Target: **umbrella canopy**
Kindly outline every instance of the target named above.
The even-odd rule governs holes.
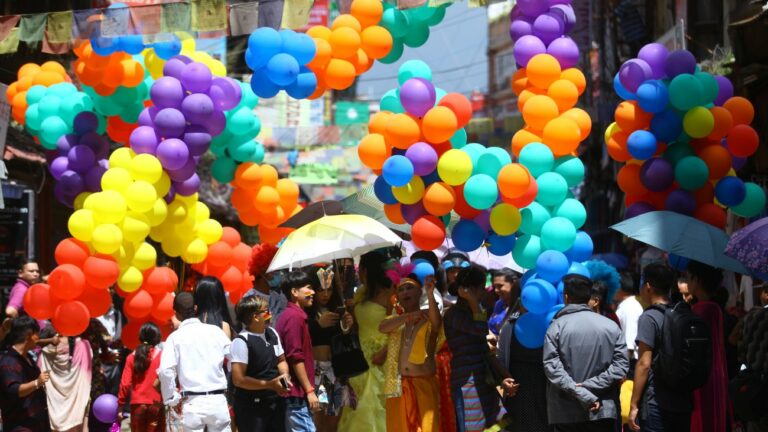
[[[467,253],[471,262],[482,266],[489,270],[493,270],[505,268],[511,269],[520,273],[525,273],[526,269],[517,264],[510,253],[503,256],[498,256],[490,253],[486,247],[482,246],[474,251]],[[449,249],[453,248],[454,245],[451,239],[446,239],[441,246],[433,251],[439,259],[443,258]],[[405,250],[406,257],[410,257],[415,252],[419,250],[411,241],[405,241],[402,245]]]
[[[754,274],[762,279],[768,279],[768,218],[763,218],[746,226],[733,234],[725,249],[725,254],[737,260],[741,263]]]
[[[671,253],[707,264],[711,266],[746,274],[749,273],[742,264],[730,257],[726,256],[723,252],[729,240],[728,235],[720,229],[691,217],[668,211],[655,211],[642,214],[614,225],[611,228],[629,237]]]
[[[288,219],[280,225],[280,227],[293,228],[298,228],[325,216],[338,215],[344,213],[341,202],[332,200],[326,200],[313,203],[310,204],[299,212]]]
[[[377,221],[363,215],[351,214],[326,216],[309,223],[297,229],[288,236],[278,250],[269,267],[267,272],[282,269],[305,266],[322,262],[327,262],[337,259],[354,257],[381,248],[399,245],[402,240],[388,228]]]

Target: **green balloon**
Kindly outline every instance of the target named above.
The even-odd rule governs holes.
[[[380,102],[380,111],[389,111],[395,113],[404,113],[405,110],[401,103],[399,99],[399,93],[398,89],[391,89],[385,93]]]
[[[561,174],[551,172],[543,173],[537,178],[538,190],[536,201],[545,206],[552,206],[559,205],[566,197],[568,190],[568,184]]]
[[[709,174],[709,170],[705,162],[697,156],[688,156],[679,160],[675,167],[675,178],[681,188],[691,191],[701,188],[708,180]]]
[[[665,159],[674,165],[678,163],[682,159],[688,156],[695,156],[695,152],[693,150],[688,144],[684,143],[675,143],[675,144],[668,146],[663,155],[664,159]]]
[[[255,141],[251,140],[246,141],[238,144],[230,144],[227,148],[229,154],[235,161],[240,162],[245,162],[250,161],[256,151],[256,145]]]
[[[463,128],[458,130],[457,130],[455,134],[450,138],[450,143],[454,149],[460,149],[464,147],[467,143],[467,131]]]
[[[765,192],[759,185],[750,182],[745,183],[746,191],[745,199],[738,205],[730,208],[736,215],[748,218],[754,217],[760,214],[764,209],[766,205],[766,197]]]
[[[521,222],[519,230],[524,234],[538,235],[541,233],[541,229],[544,223],[551,218],[550,212],[542,205],[536,202],[532,202],[530,205],[520,210],[521,216]]]
[[[706,104],[711,103],[716,99],[719,91],[719,86],[717,81],[710,73],[704,72],[697,72],[694,76],[698,81],[701,87],[702,91],[702,104]]]
[[[391,64],[399,60],[403,53],[404,49],[403,43],[402,39],[398,39],[393,37],[393,42],[391,51],[384,57],[378,60],[382,63],[387,64]]]
[[[549,147],[541,143],[533,142],[523,147],[519,156],[519,162],[528,169],[535,178],[546,172],[551,171],[554,165],[554,156]]]
[[[122,86],[119,86],[112,95],[107,98],[114,100],[116,104],[123,106],[132,104],[139,99],[139,91],[135,87],[131,88]]]
[[[103,134],[106,132],[107,122],[106,117],[102,115],[97,114],[98,122],[97,131],[95,131],[99,134]]]
[[[416,48],[424,45],[429,38],[430,30],[428,26],[424,24],[419,25],[415,24],[410,26],[407,34],[403,37],[403,41],[405,45],[412,48]]]
[[[425,5],[415,8],[407,9],[403,11],[408,18],[410,23],[414,20],[426,23],[427,20],[431,19],[436,12],[437,8],[429,6],[425,4]]]
[[[575,187],[583,181],[585,173],[585,168],[583,163],[579,158],[568,155],[559,158],[555,161],[553,171],[563,176],[567,183],[568,187]]]
[[[231,182],[234,178],[235,172],[237,168],[235,161],[225,156],[223,157],[218,157],[211,166],[211,175],[220,183],[225,184]]]
[[[576,237],[576,229],[571,221],[563,217],[553,217],[542,225],[541,236],[541,245],[543,250],[554,250],[564,252],[572,247]]]
[[[573,225],[577,229],[581,228],[587,220],[587,213],[585,208],[581,202],[573,198],[566,198],[560,205],[555,207],[552,213],[557,217],[561,217],[569,220]]]
[[[415,60],[408,60],[401,65],[398,70],[398,81],[401,86],[408,80],[412,78],[422,78],[432,82],[432,72],[428,65],[423,61],[414,59]]]
[[[84,111],[94,111],[94,106],[93,99],[88,95],[84,93],[80,92],[78,93],[77,93],[76,97],[78,97],[84,108]],[[143,103],[139,103],[134,105],[139,105],[142,109],[144,108]]]
[[[394,6],[385,2],[384,5],[384,10],[379,25],[387,29],[394,39],[401,38],[407,34],[409,22],[405,14]]]
[[[447,8],[451,3],[446,4],[436,7],[435,11],[430,18],[425,21],[426,24],[430,26],[434,26],[440,23],[444,18]]]
[[[681,111],[687,111],[696,106],[701,106],[703,91],[700,81],[694,75],[688,74],[680,74],[673,79],[669,85],[669,98],[672,106]]]
[[[470,177],[466,182],[463,190],[464,198],[469,205],[474,208],[480,210],[484,210],[493,206],[498,199],[498,188],[496,182],[491,176],[483,174],[477,174]]]
[[[526,234],[518,238],[512,252],[512,256],[516,263],[522,267],[530,269],[535,267],[537,258],[542,253],[541,241],[538,236]]]

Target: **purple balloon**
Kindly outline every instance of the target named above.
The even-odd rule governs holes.
[[[82,176],[78,173],[71,170],[67,170],[60,177],[58,185],[60,185],[64,193],[68,196],[75,196],[83,191],[84,184]]]
[[[79,144],[80,137],[75,134],[65,134],[60,137],[56,142],[56,146],[59,152],[63,155],[67,154],[71,148]]]
[[[576,24],[576,16],[575,12],[570,4],[553,4],[549,12],[557,15],[561,17],[564,23],[564,33],[566,34],[570,32]]]
[[[652,79],[661,79],[665,76],[666,70],[666,61],[669,54],[668,50],[664,45],[657,43],[650,43],[641,48],[638,54],[638,58],[646,62],[650,66],[652,73]]]
[[[518,0],[516,4],[522,14],[532,17],[536,17],[546,12],[549,8],[549,2],[544,0]]]
[[[545,13],[536,18],[533,25],[533,34],[539,38],[544,44],[548,44],[557,38],[563,36],[564,32],[565,24],[561,17],[557,14],[551,13]]]
[[[657,158],[659,157],[649,159],[643,163],[640,174],[641,183],[649,190],[655,192],[661,192],[669,188],[672,184],[674,180],[674,168],[671,162],[663,158]]]
[[[150,89],[150,97],[155,107],[159,109],[168,108],[179,108],[181,105],[185,95],[184,90],[179,80],[170,76],[161,77],[153,83]]]
[[[74,118],[73,123],[73,128],[75,133],[79,134],[83,134],[87,132],[94,132],[98,128],[99,120],[96,114],[89,111],[85,111],[80,113]]]
[[[635,217],[639,215],[653,211],[657,211],[655,207],[647,202],[640,201],[635,203],[634,203],[625,210],[625,219],[629,219]]]
[[[427,175],[433,172],[437,166],[438,156],[433,147],[426,143],[422,142],[418,142],[407,148],[405,155],[412,163],[414,167],[414,174],[421,176]]]
[[[61,183],[56,183],[54,190],[54,196],[56,200],[68,207],[73,208],[74,206],[74,200],[76,196],[69,193]]]
[[[491,230],[490,219],[490,215],[491,209],[482,210],[481,213],[474,217],[472,220],[480,226],[486,234]]]
[[[176,194],[175,191],[173,184],[172,185],[169,191],[164,197],[166,204],[170,204],[174,199]]]
[[[154,127],[154,119],[159,111],[159,109],[153,106],[143,109],[139,115],[137,122],[138,126],[147,126]]]
[[[400,89],[399,97],[402,105],[408,113],[418,117],[423,117],[430,109],[434,107],[436,100],[436,93],[434,85],[428,80],[421,78],[411,78],[404,83]]]
[[[533,34],[533,25],[534,19],[526,16],[522,16],[511,20],[509,31],[510,36],[513,42],[524,36],[531,35]]]
[[[619,73],[619,79],[623,87],[631,93],[635,93],[640,85],[645,81],[651,78],[652,74],[652,70],[648,63],[643,60],[637,59],[633,59],[625,62],[621,67]]]
[[[685,50],[677,50],[672,52],[667,56],[665,70],[667,78],[671,79],[681,74],[694,74],[696,69],[696,60],[693,54]]]
[[[737,171],[744,167],[748,159],[745,157],[740,157],[732,156],[732,165],[733,169]]]
[[[181,169],[187,162],[190,158],[189,150],[186,144],[178,139],[172,138],[161,141],[158,145],[156,151],[156,155],[164,168],[169,171]]]
[[[210,97],[205,94],[200,93],[196,93],[187,96],[183,101],[181,105],[181,110],[186,120],[187,121],[194,124],[204,124],[214,111],[214,104]]]
[[[69,169],[82,173],[86,172],[96,162],[96,157],[93,151],[87,146],[83,145],[79,145],[71,148],[67,155],[69,162]]]
[[[183,196],[187,196],[191,195],[195,193],[199,190],[200,182],[199,176],[195,173],[186,180],[182,182],[174,182],[174,188],[175,192]]]
[[[154,119],[154,126],[158,136],[165,139],[172,138],[179,138],[184,132],[186,125],[186,120],[183,114],[179,110],[172,108],[165,108],[158,112]]]
[[[415,204],[411,205],[401,205],[401,214],[408,224],[413,224],[420,217],[427,214],[427,212],[424,207],[422,201],[420,201]]]
[[[236,107],[239,103],[242,96],[242,90],[239,84],[231,78],[225,77],[215,77],[212,81],[208,94],[216,107],[220,110],[230,110]]]
[[[163,75],[173,77],[177,79],[181,79],[182,72],[187,64],[193,62],[189,58],[185,56],[177,55],[168,60],[164,65],[163,70]]]
[[[168,174],[171,180],[178,182],[182,182],[186,180],[192,176],[195,172],[197,164],[193,157],[189,157],[185,164],[180,168],[175,170],[167,170]]]
[[[722,106],[729,98],[733,97],[734,91],[733,85],[730,80],[726,77],[719,75],[715,76],[718,86],[718,94],[714,102],[714,104],[718,106]]]
[[[68,169],[69,162],[67,156],[57,156],[49,165],[49,171],[53,178],[58,181],[61,177]]]
[[[579,48],[570,36],[565,36],[556,39],[550,43],[547,49],[547,53],[551,55],[557,59],[562,69],[572,68],[577,66],[579,61]]]
[[[222,133],[226,126],[226,117],[223,112],[219,110],[215,110],[201,125],[207,129],[211,136],[217,136]]]
[[[205,127],[197,125],[191,125],[187,127],[182,139],[187,145],[189,152],[192,156],[199,156],[205,153],[210,146],[211,140],[211,136]]]
[[[140,126],[132,131],[129,140],[131,148],[136,154],[155,154],[159,141],[154,128],[149,126]]]
[[[94,152],[96,159],[104,159],[108,158],[109,154],[109,144],[103,136],[95,132],[89,132],[81,136],[80,141],[80,145],[87,146]]]
[[[210,88],[213,76],[209,68],[205,64],[198,62],[193,62],[187,65],[186,65],[181,74],[181,82],[185,89],[193,93],[205,93]]]
[[[108,168],[99,164],[92,166],[86,173],[84,180],[86,190],[93,192],[97,192],[102,190],[101,185],[101,178]]]
[[[546,53],[546,45],[537,37],[533,35],[528,35],[520,38],[514,45],[513,52],[516,62],[522,67],[526,67],[531,58],[539,54]]]
[[[676,189],[667,196],[665,203],[665,209],[674,212],[691,216],[693,215],[696,209],[696,201],[695,197],[691,192],[681,189]]]
[[[93,402],[93,406],[92,408],[94,416],[100,421],[104,423],[113,423],[117,419],[118,409],[118,400],[113,394],[102,394]]]

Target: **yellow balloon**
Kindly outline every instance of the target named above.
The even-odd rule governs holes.
[[[91,195],[91,192],[83,192],[79,194],[75,197],[74,204],[74,209],[77,210],[81,209],[84,207],[84,203],[87,198]]]
[[[604,135],[604,141],[607,143],[610,139],[611,136],[616,133],[621,131],[621,129],[617,124],[616,122],[612,122],[606,129]]]
[[[150,226],[155,227],[163,223],[167,216],[167,205],[163,198],[158,198],[154,203],[152,209],[144,213],[148,220]]]
[[[198,193],[194,193],[194,194],[186,196],[178,194],[175,195],[175,201],[177,201],[183,204],[188,208],[191,208],[199,199],[199,195]]]
[[[162,242],[164,237],[165,233],[164,229],[162,225],[157,225],[159,226],[155,226],[151,227],[149,237],[154,241],[159,243]]]
[[[126,201],[123,196],[118,192],[110,190],[106,190],[101,192],[95,193],[89,198],[94,200],[93,205],[94,216],[99,223],[113,224],[120,222],[125,216],[127,209]]]
[[[163,171],[160,178],[154,184],[156,192],[159,197],[163,197],[169,192],[171,185],[171,180],[169,176]]]
[[[178,199],[179,196],[177,195],[175,200],[168,206],[168,213],[167,220],[171,223],[180,223],[185,220],[188,214],[188,210],[186,206]]]
[[[186,245],[184,244],[178,239],[174,237],[165,238],[161,244],[162,249],[165,254],[171,257],[176,257],[180,256],[185,249]]]
[[[182,46],[181,49],[181,53],[186,54],[195,52],[196,46],[195,41],[191,34],[186,32],[180,31],[175,33],[180,40]]]
[[[129,208],[137,212],[145,212],[152,209],[157,199],[156,191],[152,184],[141,180],[137,180],[130,185],[125,192],[125,198]]]
[[[209,219],[198,223],[195,228],[195,235],[209,245],[218,241],[221,239],[223,233],[223,229],[221,225],[217,220]]]
[[[150,228],[148,219],[144,214],[133,212],[131,212],[126,215],[121,224],[124,239],[133,243],[143,242],[150,233]]]
[[[446,152],[439,158],[437,168],[439,177],[446,183],[453,186],[463,184],[468,180],[472,173],[473,167],[472,160],[468,154],[458,149],[451,149]]]
[[[118,279],[118,285],[123,291],[128,292],[133,292],[138,290],[143,282],[143,275],[141,271],[135,267],[131,266],[121,273]]]
[[[210,211],[206,204],[202,202],[198,201],[195,205],[195,210],[194,215],[196,222],[201,222],[210,219]]]
[[[119,267],[122,271],[126,269],[131,265],[131,261],[133,257],[133,245],[129,243],[123,243],[116,253],[115,251],[112,255],[118,263]]]
[[[421,200],[424,194],[425,188],[422,178],[418,176],[414,176],[409,183],[401,187],[393,187],[392,192],[394,196],[400,203],[408,205],[415,204]]]
[[[130,173],[127,169],[119,167],[115,167],[107,170],[102,176],[101,181],[102,190],[108,190],[120,192],[123,192],[132,184],[133,180]]]
[[[165,61],[160,58],[155,54],[153,50],[149,50],[145,56],[145,65],[150,74],[153,79],[159,79],[163,74],[163,69]]]
[[[94,228],[92,236],[92,242],[94,247],[97,252],[105,254],[111,254],[118,251],[123,241],[123,236],[119,227],[113,224],[104,223],[97,226]]]
[[[182,255],[182,259],[186,262],[191,264],[195,264],[204,261],[207,256],[208,248],[206,244],[203,240],[199,239],[195,239],[187,245],[186,249]]]
[[[172,230],[177,238],[184,239],[190,241],[194,238],[194,230],[196,223],[194,217],[187,217],[182,221],[178,223],[172,225]]]
[[[156,264],[157,254],[155,248],[151,245],[147,243],[141,243],[136,250],[131,264],[140,270],[146,270],[150,268]]]
[[[118,167],[128,169],[130,162],[135,155],[135,152],[129,148],[125,147],[120,147],[122,148],[117,149],[110,155],[109,160],[109,164],[110,168]]]
[[[490,224],[494,232],[499,235],[506,236],[513,234],[517,231],[521,223],[521,215],[519,211],[515,206],[506,203],[502,203],[495,206],[492,210],[490,216]]]
[[[130,175],[136,180],[142,180],[151,183],[155,183],[160,180],[163,173],[162,165],[156,157],[150,154],[139,154],[131,160],[129,167]]]
[[[95,225],[93,211],[88,209],[81,209],[75,211],[70,217],[68,221],[68,229],[71,235],[79,240],[86,242],[91,241]]]

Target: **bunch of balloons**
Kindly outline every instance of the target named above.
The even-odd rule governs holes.
[[[90,97],[86,94],[77,90],[73,83],[63,82],[47,87],[38,84],[30,88],[26,93],[28,107],[25,114],[25,129],[33,136],[38,138],[43,147],[49,150],[55,149],[59,138],[74,131],[74,120],[77,115],[85,111],[92,111],[93,103]]]
[[[740,180],[735,173],[757,149],[759,142],[757,133],[750,125],[754,118],[754,107],[747,99],[733,95],[733,86],[726,77],[712,75],[698,69],[694,55],[684,50],[669,52],[663,45],[652,43],[643,47],[637,57],[624,63],[614,80],[614,89],[623,100],[615,110],[615,121],[606,129],[605,136],[608,153],[614,160],[626,163],[617,175],[618,186],[625,192],[626,219],[652,210],[668,210],[694,217],[722,229],[726,222],[726,208],[743,217],[754,217],[762,211],[766,203],[765,193],[759,185]]]
[[[147,49],[151,49],[154,55],[163,60],[167,60],[176,55],[182,53],[182,42],[180,37],[174,34],[170,34],[169,40],[162,40],[148,44],[144,43],[142,35],[125,35],[112,37],[96,36],[91,37],[91,44],[93,49],[98,55],[107,56],[117,52],[123,52],[132,55],[139,55]]]
[[[153,80],[147,73],[141,83],[134,87],[118,86],[113,94],[107,95],[100,95],[91,87],[83,85],[83,91],[90,96],[93,102],[95,112],[107,118],[107,134],[113,141],[123,144],[127,144],[131,133],[136,127],[139,115],[146,106]]]
[[[383,2],[384,9],[379,25],[384,28],[390,33],[392,41],[391,48],[385,56],[379,59],[382,63],[389,64],[396,62],[402,55],[405,46],[413,48],[422,46],[428,40],[430,33],[430,27],[439,24],[445,16],[445,11],[450,4],[448,3],[433,7],[426,4],[415,8],[400,10],[394,4]]]
[[[107,160],[109,149],[109,144],[103,136],[98,133],[99,119],[97,115],[91,112],[82,112],[75,117],[73,124],[73,133],[65,135],[59,138],[56,144],[58,155],[49,164],[49,172],[57,182],[54,189],[54,195],[58,201],[73,209],[76,197],[84,191],[97,192],[101,190],[101,177],[109,167]]]
[[[311,36],[288,29],[278,31],[268,27],[261,27],[252,33],[249,38],[245,58],[246,63],[253,72],[251,87],[257,96],[267,98],[274,97],[280,90],[284,90],[292,97],[296,99],[304,99],[311,95],[317,87],[317,78],[306,66],[315,56],[316,48]]]
[[[138,121],[139,126],[130,135],[130,146],[138,154],[146,154],[156,156],[172,181],[172,193],[188,196],[194,194],[199,189],[200,181],[196,171],[197,159],[207,151],[211,143],[212,137],[219,135],[227,125],[224,111],[234,108],[240,99],[241,89],[239,84],[230,78],[214,77],[207,66],[183,56],[176,56],[164,64],[164,75],[154,82],[150,90],[150,96],[153,106],[144,109],[139,116]]]
[[[92,87],[95,92],[104,96],[113,94],[118,87],[136,87],[144,80],[145,74],[144,68],[141,63],[125,52],[115,52],[108,55],[100,55],[94,50],[90,41],[86,40],[77,43],[74,49],[74,53],[77,57],[73,65],[75,74],[82,84]]]
[[[510,15],[509,34],[514,43],[513,54],[519,67],[527,67],[529,61],[535,56],[541,54],[549,54],[557,59],[563,69],[575,67],[579,60],[579,50],[577,45],[567,34],[574,26],[576,22],[576,16],[570,1],[550,0],[527,0],[518,2]]]
[[[248,264],[251,257],[252,248],[243,242],[239,233],[231,227],[224,227],[221,240],[210,245],[207,258],[202,262],[192,266],[195,270],[206,276],[213,276],[220,280],[229,296],[230,301],[234,304],[253,286],[253,277],[249,272]]]
[[[211,141],[211,152],[217,157],[211,168],[211,174],[220,184],[228,183],[232,181],[238,165],[245,162],[261,163],[264,159],[265,151],[263,145],[255,140],[261,129],[261,123],[254,110],[258,102],[258,98],[248,85],[238,82],[241,88],[241,97],[238,104],[230,110],[225,111],[226,123],[225,130]]]
[[[27,92],[34,86],[50,87],[55,84],[66,82],[70,83],[71,79],[62,65],[53,61],[49,61],[40,65],[29,63],[23,65],[17,72],[17,80],[9,85],[6,92],[6,99],[12,107],[12,116],[15,121],[21,125],[25,125],[25,115],[28,107]]]
[[[163,69],[166,61],[179,54],[189,58],[196,62],[205,64],[211,71],[214,76],[223,77],[227,75],[226,67],[223,63],[206,52],[196,50],[196,44],[193,37],[189,34],[185,32],[177,32],[170,41],[162,42],[157,42],[152,45],[152,49],[148,49],[143,52],[145,66],[153,79],[159,79],[163,74]]]

